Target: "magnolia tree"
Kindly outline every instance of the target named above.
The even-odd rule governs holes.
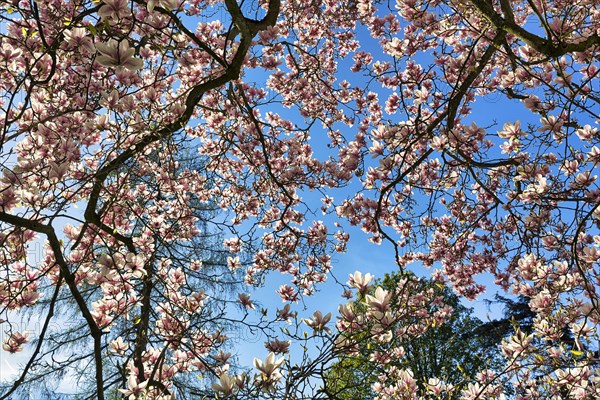
[[[336,318],[320,311],[300,320],[293,305],[332,275],[332,255],[346,250],[349,237],[343,226],[359,225],[374,243],[390,242],[397,269],[430,267],[433,279],[471,300],[487,289],[478,276],[503,290],[527,298],[535,315],[532,332],[516,331],[500,345],[505,361],[503,368],[483,369],[459,391],[438,378],[418,385],[411,370],[372,354],[381,372],[373,388],[379,399],[462,397],[466,399],[505,398],[506,381],[517,398],[598,398],[600,391],[597,354],[600,270],[600,190],[595,179],[600,156],[599,109],[600,3],[596,0],[459,0],[337,1],[135,0],[1,1],[0,72],[0,162],[4,166],[0,180],[0,309],[4,338],[2,360],[22,351],[27,357],[14,381],[2,384],[1,398],[34,396],[31,387],[47,374],[82,376],[87,383],[75,386],[88,398],[191,398],[195,396],[299,398],[335,398],[319,381],[339,355],[356,351],[356,337],[397,344],[444,322],[452,312],[426,290],[414,297],[414,281],[403,279],[394,290],[370,288],[370,275],[355,273],[348,282],[365,306],[342,305]],[[257,354],[253,368],[237,368],[224,350],[229,325],[245,324],[268,335],[267,353]],[[257,311],[248,287],[263,284],[272,270],[290,277],[278,291],[285,304]],[[40,330],[25,333],[17,322],[31,313],[41,318]],[[226,255],[221,256],[210,235],[221,231]],[[28,257],[29,248],[43,242],[41,257]],[[388,345],[389,355],[404,357],[404,348]],[[575,338],[573,347],[560,340],[566,330]],[[228,217],[219,221],[211,207],[222,208]]]

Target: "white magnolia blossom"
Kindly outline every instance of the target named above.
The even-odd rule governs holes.
[[[353,322],[358,319],[358,317],[355,312],[353,303],[345,303],[347,304],[339,305],[338,307],[338,311],[341,319],[342,319],[347,322]]]
[[[528,335],[524,333],[519,329],[517,329],[514,335],[513,335],[508,339],[504,339],[501,347],[502,353],[506,356],[511,358],[515,358],[525,351],[529,348],[533,339],[533,335]]]
[[[282,378],[282,374],[279,371],[279,367],[284,363],[284,357],[276,360],[274,352],[270,352],[264,362],[257,358],[254,358],[254,367],[261,372],[256,377],[256,383],[263,391],[267,392],[273,389],[278,381]]]
[[[365,293],[370,287],[370,283],[373,279],[373,275],[369,273],[363,275],[360,271],[355,271],[354,274],[349,275],[349,279],[348,284],[352,287],[358,289],[361,293]]]
[[[212,388],[217,392],[225,396],[228,396],[234,393],[237,389],[243,388],[246,378],[246,373],[240,374],[242,375],[231,376],[225,373],[224,373],[219,377],[219,382],[213,383]]]
[[[148,383],[147,380],[140,383],[139,384],[137,378],[134,374],[130,374],[128,380],[128,389],[119,389],[125,396],[129,396],[129,400],[135,400],[146,391],[146,387]]]
[[[154,10],[156,6],[157,6],[162,8],[166,10],[172,10],[178,7],[179,1],[177,0],[149,0],[147,4],[147,8],[149,12],[155,11]]]
[[[254,358],[254,366],[266,376],[270,376],[276,373],[276,371],[281,365],[284,361],[283,357],[277,360],[275,358],[275,354],[272,352],[270,352],[264,362],[257,358]]]
[[[117,354],[122,355],[128,349],[129,345],[123,341],[122,337],[118,337],[118,338],[110,343],[110,345],[111,351]]]

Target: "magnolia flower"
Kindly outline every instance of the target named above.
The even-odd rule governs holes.
[[[543,132],[548,131],[557,133],[561,130],[564,124],[563,120],[552,115],[547,117],[543,117],[539,120],[542,126],[538,129],[539,132]]]
[[[84,48],[89,51],[93,51],[94,47],[90,36],[88,36],[88,32],[86,28],[80,27],[76,27],[78,28],[73,28],[64,32],[65,39],[68,45],[72,48]]]
[[[232,377],[225,373],[220,376],[218,383],[213,383],[212,388],[217,392],[227,396],[231,395],[237,388],[243,388],[246,377],[246,373]]]
[[[472,400],[476,399],[480,397],[483,391],[483,389],[479,383],[475,382],[476,383],[468,383],[467,389],[463,389],[463,390],[461,394],[463,399]]]
[[[381,287],[377,287],[376,292],[375,290],[374,296],[366,295],[365,301],[369,308],[382,312],[386,311],[389,307],[389,303],[391,298],[391,294],[386,290]]]
[[[201,260],[192,259],[191,261],[190,259],[190,269],[193,271],[199,271],[203,266],[203,261]]]
[[[282,378],[282,374],[278,370],[278,369],[284,361],[283,357],[278,360],[275,360],[275,354],[271,352],[267,357],[264,363],[260,360],[254,357],[254,365],[261,373],[255,377],[255,384],[265,392],[269,392],[275,388],[275,384]]]
[[[365,275],[358,271],[355,271],[353,275],[349,275],[349,279],[348,284],[352,287],[358,289],[360,293],[365,293],[370,287],[370,283],[373,279],[373,277],[369,272]]]
[[[391,325],[395,321],[390,311],[386,309],[385,313],[378,310],[373,310],[370,312],[370,316],[376,321],[377,321],[377,325],[375,326],[380,326],[382,330]]]
[[[417,389],[417,382],[414,378],[413,372],[409,369],[402,369],[397,372],[399,382],[399,386],[403,388],[410,393],[414,393]]]
[[[597,179],[597,175],[591,176],[591,171],[586,171],[584,172],[579,174],[575,176],[575,182],[573,182],[571,186],[578,188],[583,188],[590,185]]]
[[[281,376],[277,370],[281,365],[284,361],[283,357],[277,360],[275,358],[275,354],[271,351],[263,363],[259,358],[254,358],[253,362],[256,369],[258,369],[264,376],[268,378],[279,379]]]
[[[223,365],[228,364],[228,361],[232,354],[229,352],[225,353],[224,351],[220,351],[217,355],[214,356],[214,358],[218,363],[219,365]]]
[[[313,314],[314,318],[303,319],[304,323],[312,328],[316,331],[320,331],[324,330],[328,333],[331,333],[330,329],[324,326],[330,321],[331,317],[331,313],[327,313],[324,317],[320,311],[317,311]]]
[[[512,140],[518,139],[518,137],[524,135],[523,131],[521,130],[520,121],[516,121],[514,124],[510,122],[505,123],[502,130],[498,132],[498,136],[503,139],[507,139]]]
[[[135,53],[134,49],[129,47],[129,44],[127,40],[122,40],[119,42],[114,39],[109,39],[108,43],[100,43],[96,44],[96,49],[103,55],[97,56],[97,61],[102,65],[106,67],[123,67],[130,70],[137,70],[143,68],[143,60],[133,57]]]
[[[125,17],[130,13],[129,2],[128,0],[103,0],[103,4],[98,11],[99,16],[103,19],[119,19]]]
[[[533,339],[533,335],[527,335],[517,328],[516,332],[508,339],[504,339],[501,345],[501,349],[503,354],[508,357],[515,358],[522,352],[526,350],[530,345]]]
[[[242,265],[240,261],[240,258],[236,256],[237,257],[227,257],[227,264],[230,271],[234,271],[242,267]]]
[[[339,305],[338,310],[338,311],[340,315],[343,320],[350,323],[355,321],[357,318],[356,313],[355,315],[353,303],[345,303],[347,304]]]
[[[5,42],[0,46],[0,59],[8,64],[12,64],[13,63],[21,56],[22,52],[19,48],[14,48],[9,44]]]
[[[134,277],[141,279],[146,273],[144,259],[141,255],[136,255],[132,253],[128,253],[126,256],[127,265],[131,270]]]
[[[246,309],[255,309],[255,306],[253,302],[248,294],[247,294],[242,293],[238,294],[238,302]]]
[[[282,285],[277,291],[277,292],[284,301],[297,301],[298,297],[298,294],[294,288],[289,285]]]
[[[555,301],[553,296],[548,289],[544,289],[533,297],[530,299],[529,306],[533,312],[541,312],[548,309],[552,307]]]
[[[277,309],[277,318],[285,321],[290,322],[290,320],[294,315],[293,311],[291,313],[291,308],[289,304],[287,304],[282,308],[284,309]]]
[[[334,348],[336,352],[340,352],[344,354],[354,354],[358,351],[358,347],[356,341],[346,336],[340,335],[335,338],[334,343]]]
[[[69,163],[65,162],[61,163],[60,164],[54,161],[49,161],[48,163],[50,168],[49,169],[48,178],[53,181],[57,181],[59,180],[68,172],[69,168]]]
[[[147,8],[149,12],[155,11],[154,10],[156,6],[158,6],[166,10],[172,10],[178,7],[179,1],[177,0],[149,0],[147,4]]]
[[[118,338],[110,343],[111,351],[117,354],[122,355],[128,349],[129,345],[123,341],[122,337],[118,337]]]
[[[266,342],[264,344],[268,351],[278,354],[285,353],[289,352],[289,347],[291,343],[291,341],[272,340],[274,341]]]
[[[582,304],[581,305],[578,310],[581,315],[586,317],[590,315],[594,310],[592,303],[588,302]]]
[[[14,353],[22,351],[23,349],[22,345],[29,342],[28,338],[29,334],[27,332],[22,334],[18,332],[14,332],[5,340],[3,346],[2,344],[2,349],[10,353]]]
[[[144,393],[146,389],[148,382],[147,380],[139,383],[135,375],[131,374],[128,379],[128,389],[119,389],[125,396],[129,396],[129,400],[133,400],[139,397],[139,395]]]
[[[582,128],[577,129],[576,133],[579,138],[586,141],[593,139],[597,134],[598,133],[598,129],[593,127],[588,124],[587,124]]]
[[[387,330],[382,333],[381,333],[374,336],[374,338],[377,342],[382,343],[390,343],[393,338],[393,333],[389,330]]]
[[[29,290],[24,290],[20,297],[20,301],[19,303],[21,307],[27,306],[31,306],[36,303],[39,298],[42,297],[42,294],[33,289]]]

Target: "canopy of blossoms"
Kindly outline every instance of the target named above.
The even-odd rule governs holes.
[[[293,305],[335,273],[332,256],[347,249],[349,235],[343,227],[358,226],[376,243],[386,241],[392,245],[397,269],[430,268],[432,277],[472,300],[486,289],[479,277],[486,274],[504,291],[527,297],[536,316],[532,333],[518,330],[501,344],[506,363],[501,371],[484,370],[460,392],[438,379],[418,383],[413,371],[387,367],[373,389],[380,399],[454,398],[593,399],[600,397],[598,342],[600,267],[600,188],[596,182],[600,157],[599,108],[600,4],[597,0],[404,0],[393,2],[362,0],[183,0],[4,0],[0,2],[0,304],[3,357],[27,349],[28,355],[14,381],[1,385],[0,400],[33,386],[46,391],[45,375],[60,378],[79,369],[82,395],[92,398],[167,399],[197,396],[253,398],[330,398],[318,384],[320,371],[342,354],[351,354],[357,338],[367,336],[384,345],[392,335],[418,336],[453,312],[407,277],[394,292],[372,287],[370,274],[353,273],[344,296],[363,302],[361,309],[342,304],[336,317],[316,309],[312,317],[299,319]],[[226,326],[242,324],[269,333],[268,353],[257,354],[253,367],[236,369],[227,352]],[[289,278],[277,291],[286,305],[258,310],[248,292],[275,272]],[[24,333],[17,321],[29,312],[41,316],[40,330]],[[313,348],[297,362],[285,354],[299,344]],[[565,331],[572,332],[576,344],[568,349],[560,340]],[[400,330],[391,330],[397,320],[412,321]],[[43,243],[42,254],[29,255],[36,243]],[[403,358],[403,348],[389,348],[389,353]],[[53,321],[70,320],[70,328]],[[257,313],[256,323],[245,317]],[[278,329],[287,320],[291,328]]]

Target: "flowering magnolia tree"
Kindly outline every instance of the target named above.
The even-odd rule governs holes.
[[[343,304],[337,318],[317,310],[311,318],[299,319],[290,305],[314,292],[331,274],[331,255],[346,250],[349,237],[343,226],[359,225],[374,243],[391,242],[397,269],[432,267],[432,277],[470,300],[486,290],[478,276],[485,274],[504,290],[526,298],[536,315],[531,333],[518,330],[503,342],[504,368],[482,371],[459,392],[439,379],[417,384],[412,371],[381,362],[379,381],[372,387],[379,398],[503,398],[508,381],[516,398],[599,398],[598,365],[600,194],[595,175],[600,159],[599,109],[600,5],[597,0],[443,0],[353,1],[119,0],[17,0],[0,2],[0,162],[4,166],[0,180],[0,307],[5,335],[2,358],[26,350],[27,358],[14,381],[2,384],[1,399],[27,394],[44,376],[80,373],[93,385],[77,385],[88,399],[217,397],[336,398],[318,383],[337,356],[354,352],[356,336],[384,343],[424,333],[452,313],[442,304],[430,314],[430,290],[413,297],[411,278],[391,290],[378,288],[366,296],[371,276],[354,273],[348,283],[365,303],[360,312]],[[236,370],[225,351],[224,325],[251,324],[246,316],[258,312],[252,326],[268,334],[267,353],[258,355],[251,370]],[[272,270],[290,277],[278,291],[286,306],[257,311],[247,286],[262,284]],[[43,318],[39,330],[25,333],[16,322],[30,311]],[[226,255],[221,256],[210,235],[223,232]],[[309,350],[298,356],[281,356],[300,344]],[[27,257],[35,243],[44,243],[41,257]],[[220,223],[211,208],[223,209],[229,217]],[[405,357],[402,347],[389,346],[390,355]],[[560,340],[568,330],[575,344],[568,347]],[[281,320],[292,324],[277,335]]]

